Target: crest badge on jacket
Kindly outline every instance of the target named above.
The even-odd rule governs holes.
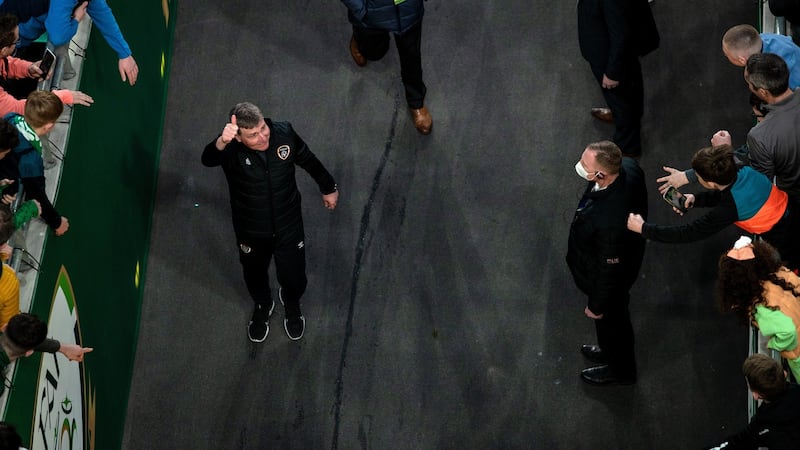
[[[291,151],[289,146],[287,145],[282,145],[277,148],[277,156],[282,160],[286,160],[290,154]]]

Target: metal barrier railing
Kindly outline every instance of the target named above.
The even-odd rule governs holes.
[[[776,34],[789,35],[786,18],[781,17],[777,17],[772,14],[769,8],[768,0],[759,0],[758,5],[758,20],[759,28],[762,33],[771,33]],[[779,361],[782,359],[780,353],[767,347],[768,339],[756,328],[751,326],[749,332],[749,355],[759,353],[766,354]],[[748,386],[747,394],[748,414],[748,420],[753,417],[760,402],[754,399]],[[754,235],[754,239],[759,238]]]

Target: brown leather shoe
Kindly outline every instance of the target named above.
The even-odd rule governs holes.
[[[425,106],[418,109],[410,109],[415,127],[420,134],[427,135],[431,133],[432,129],[432,118],[429,112]]]
[[[361,54],[354,36],[351,36],[350,45],[349,43],[350,51],[351,55],[355,63],[360,67],[364,67],[367,63],[366,58]]]
[[[614,121],[613,115],[610,109],[608,108],[594,107],[596,108],[591,108],[591,114],[597,119],[604,122],[609,123],[613,123]]]

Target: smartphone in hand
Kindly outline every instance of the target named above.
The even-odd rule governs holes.
[[[41,78],[46,78],[55,61],[55,54],[51,50],[46,48],[43,56],[40,63],[39,67],[43,74]]]
[[[668,204],[684,213],[685,213],[689,210],[685,205],[686,197],[673,186],[670,186],[667,190],[663,195],[663,198]]]

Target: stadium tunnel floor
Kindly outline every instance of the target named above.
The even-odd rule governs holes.
[[[739,235],[733,228],[709,240],[688,245],[649,244],[640,279],[631,292],[640,378],[635,386],[599,388],[582,384],[580,344],[594,342],[594,326],[584,315],[585,298],[575,289],[564,261],[569,223],[584,185],[572,169],[586,143],[610,137],[612,127],[593,121],[588,108],[602,105],[602,97],[578,48],[574,2],[429,1],[423,25],[423,65],[434,129],[430,137],[417,134],[403,99],[397,56],[393,44],[385,58],[359,69],[348,55],[350,28],[342,2],[232,1],[179,2],[158,188],[138,347],[122,448],[264,449],[279,448],[498,448],[569,449],[700,448],[746,425],[746,389],[739,368],[747,353],[747,330],[714,308],[713,291],[717,258]],[[200,152],[222,129],[232,104],[252,100],[271,118],[290,121],[339,182],[341,194],[337,210],[325,211],[314,182],[300,169],[297,176],[303,194],[309,285],[302,304],[307,326],[303,340],[291,343],[283,331],[281,306],[272,317],[270,335],[263,344],[250,344],[245,333],[253,305],[242,282],[223,173],[200,165]],[[657,0],[651,5],[662,36],[661,48],[643,59],[646,96],[643,167],[647,175],[652,222],[680,223],[656,192],[662,165],[684,167],[717,129],[728,129],[739,144],[751,125],[742,73],[726,61],[718,45],[727,27],[757,20],[754,2]]]

